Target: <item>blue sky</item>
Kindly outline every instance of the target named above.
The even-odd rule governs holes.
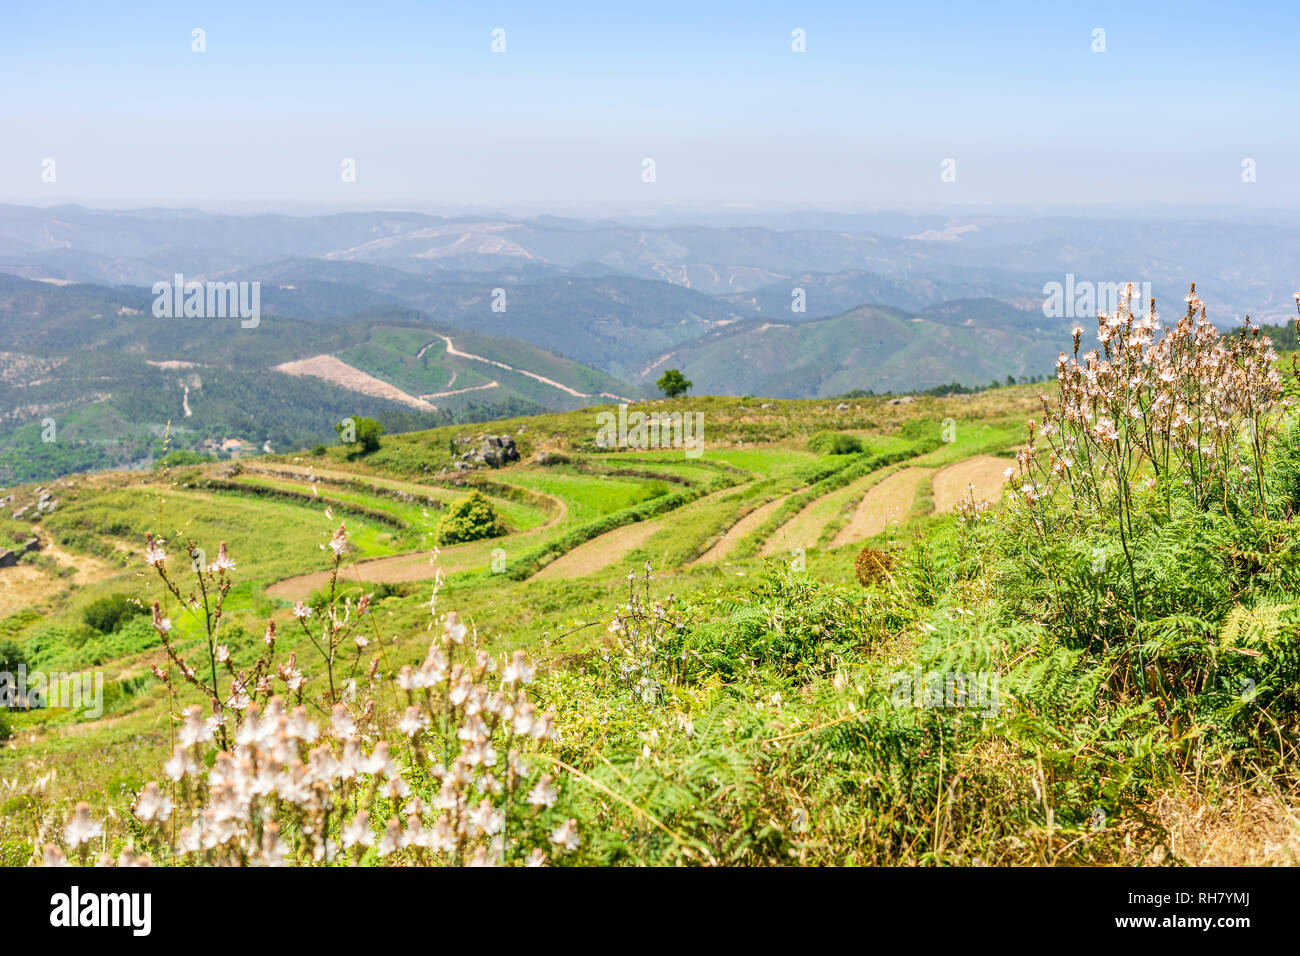
[[[1300,62],[1294,50],[1300,19],[1294,4],[968,3],[433,3],[71,3],[7,0],[0,18],[0,201],[130,205],[366,206],[638,209],[666,203],[736,203],[876,207],[1146,204],[1300,208]],[[807,53],[790,50],[794,28],[806,30]],[[206,53],[190,50],[195,27],[206,31]],[[506,52],[490,51],[494,28],[505,29]],[[356,160],[356,182],[341,181],[343,159]],[[1242,160],[1255,160],[1256,182],[1241,182]],[[642,182],[642,160],[655,159],[655,183]],[[941,181],[943,160],[955,159],[956,182]],[[55,182],[40,179],[44,159],[55,160]],[[1097,28],[1105,30],[1105,53],[1091,51]]]

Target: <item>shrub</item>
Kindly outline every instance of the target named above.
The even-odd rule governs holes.
[[[809,440],[809,446],[815,451],[821,454],[832,455],[854,454],[862,453],[865,449],[861,440],[857,437],[849,434],[827,431],[821,431],[812,436]]]
[[[865,587],[879,583],[887,578],[892,566],[892,557],[886,552],[869,547],[864,547],[856,560],[855,573],[858,581]]]
[[[390,690],[396,703],[404,693],[406,705],[394,730],[376,720],[378,656],[371,661],[363,684],[347,677],[350,710],[335,676],[341,646],[357,647],[353,672],[361,663],[358,625],[369,616],[369,600],[335,597],[311,626],[302,604],[295,609],[295,623],[320,655],[329,679],[328,695],[318,694],[320,675],[309,692],[295,652],[275,667],[275,622],[269,622],[260,657],[250,670],[236,670],[209,617],[204,618],[209,654],[222,659],[233,706],[223,711],[214,661],[209,685],[170,640],[171,621],[155,601],[152,620],[173,668],[152,668],[173,699],[175,675],[213,698],[214,708],[230,723],[207,720],[197,704],[178,715],[177,742],[163,772],[184,782],[178,791],[126,773],[108,784],[106,795],[117,802],[138,790],[125,828],[135,838],[122,845],[119,867],[182,861],[212,865],[267,865],[380,862],[394,864],[542,865],[577,850],[582,843],[575,818],[566,816],[564,764],[549,753],[557,737],[553,712],[531,701],[526,687],[536,679],[535,667],[520,650],[497,665],[454,611],[440,615],[441,635],[433,638],[422,664],[403,666]],[[62,844],[45,844],[45,865],[65,865],[69,852],[84,866],[92,849],[125,814],[106,826],[83,800],[62,831]],[[234,583],[227,573],[234,567],[223,542],[217,563],[199,573],[220,607]],[[179,594],[181,583],[166,567],[166,551],[149,535],[146,556],[171,594]],[[349,543],[342,525],[330,543],[332,578]],[[118,682],[117,701],[135,695],[140,686],[135,680]],[[329,720],[323,727],[307,709],[307,703]],[[273,693],[278,678],[287,696]],[[435,799],[432,807],[413,784]],[[152,852],[139,853],[137,839]]]
[[[440,523],[438,533],[439,543],[446,545],[473,541],[503,535],[506,530],[496,511],[488,499],[480,491],[473,491],[464,499],[450,507]]]
[[[86,607],[83,612],[83,619],[86,624],[103,634],[113,633],[132,617],[146,613],[144,607],[137,601],[124,594],[116,594],[99,598]]]
[[[28,661],[21,648],[13,640],[0,640],[0,672],[16,674],[20,666],[28,665]]]
[[[880,620],[862,597],[841,587],[803,580],[781,569],[772,568],[742,596],[718,601],[711,619],[697,625],[677,628],[673,635],[662,637],[659,642],[681,660],[682,680],[693,681],[714,674],[727,681],[736,680],[760,668],[783,677],[805,680],[825,672],[831,661],[877,639]],[[689,605],[680,614],[687,619],[695,612]]]
[[[1264,483],[1265,459],[1279,427],[1282,388],[1272,341],[1248,320],[1239,335],[1225,338],[1210,321],[1192,285],[1185,316],[1156,339],[1159,326],[1154,306],[1139,316],[1133,312],[1131,285],[1116,312],[1099,315],[1098,339],[1103,348],[1080,355],[1081,325],[1073,328],[1073,357],[1061,353],[1057,363],[1058,388],[1054,401],[1042,394],[1043,421],[1029,420],[1027,443],[1018,456],[1019,471],[1010,498],[1026,507],[1042,534],[1059,532],[1035,506],[1046,504],[1059,489],[1071,505],[1061,516],[1066,527],[1102,515],[1115,515],[1129,581],[1132,614],[1139,617],[1141,600],[1134,540],[1146,520],[1173,521],[1178,503],[1196,511],[1268,516],[1269,502]]]

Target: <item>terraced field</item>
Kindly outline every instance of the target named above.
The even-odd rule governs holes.
[[[969,492],[977,499],[994,504],[1000,503],[1005,481],[1004,472],[1011,463],[1008,459],[989,456],[977,456],[946,467],[936,474],[933,481],[933,492],[936,510],[942,513],[952,511]]]
[[[856,506],[848,522],[836,535],[832,542],[832,547],[840,547],[873,537],[885,531],[890,525],[904,522],[913,512],[917,489],[930,472],[920,468],[905,468],[890,475],[867,490]]]
[[[787,553],[797,548],[808,549],[829,542],[828,536],[833,536],[855,512],[857,505],[870,489],[892,474],[896,469],[887,468],[871,472],[837,491],[830,492],[815,500],[792,518],[765,541],[760,552],[765,558]]]
[[[781,505],[786,500],[784,496],[757,506],[749,511],[725,532],[720,539],[693,563],[702,564],[724,560],[732,554],[743,539],[758,529]]]
[[[580,545],[547,564],[532,576],[529,580],[541,580],[579,577],[599,571],[623,559],[631,552],[644,543],[661,528],[663,519],[653,521],[639,522],[617,528]]]
[[[135,679],[165,659],[144,617],[113,633],[97,633],[85,623],[88,606],[102,597],[125,596],[145,609],[157,599],[169,610],[178,647],[199,647],[202,625],[171,598],[141,561],[146,531],[161,541],[175,574],[186,575],[190,540],[207,562],[224,540],[236,565],[223,619],[234,654],[249,655],[269,620],[277,621],[286,653],[304,640],[289,613],[296,601],[313,602],[331,579],[330,536],[346,523],[351,544],[340,565],[337,585],[350,594],[375,593],[373,640],[404,654],[403,634],[424,632],[435,575],[443,581],[440,601],[451,601],[488,641],[546,645],[626,593],[628,572],[652,564],[655,578],[679,593],[695,592],[726,576],[755,574],[797,548],[809,552],[808,573],[834,580],[847,578],[860,543],[891,526],[927,517],[929,499],[917,493],[932,480],[935,509],[945,511],[971,485],[993,497],[1005,461],[990,454],[1013,445],[1015,400],[960,432],[964,441],[944,446],[939,440],[940,422],[970,407],[929,398],[902,410],[871,401],[846,414],[823,402],[758,403],[739,399],[698,399],[713,428],[703,456],[691,459],[675,449],[604,451],[593,446],[594,412],[554,414],[494,423],[493,429],[518,435],[523,460],[501,469],[456,472],[452,455],[478,434],[463,427],[385,437],[379,453],[350,459],[343,448],[142,473],[85,476],[58,488],[60,508],[35,523],[0,516],[0,533],[20,541],[34,533],[45,543],[44,558],[0,570],[0,638],[16,640],[39,666],[104,669],[125,687],[109,718],[89,727],[54,711],[14,718],[31,746],[49,755],[134,741],[142,760],[166,749],[165,703]],[[465,543],[438,546],[444,515],[476,489],[485,495],[506,533]],[[865,440],[863,452],[827,457],[808,446],[811,434],[836,428]],[[582,628],[564,641],[569,651],[600,640],[599,631]],[[16,488],[14,510],[36,497],[36,488]],[[0,772],[29,748],[0,756]]]
[[[839,550],[922,515],[915,496],[925,479],[932,478],[934,511],[948,512],[973,483],[977,496],[996,501],[1007,461],[980,452],[1007,440],[1007,431],[981,424],[968,430],[965,450],[946,445],[907,462],[870,469],[846,484],[820,493],[801,473],[827,467],[816,453],[789,441],[710,449],[702,459],[689,459],[674,450],[570,455],[562,466],[542,467],[525,463],[482,475],[411,479],[377,472],[364,462],[285,456],[247,461],[234,471],[213,467],[192,474],[181,490],[145,476],[115,490],[95,487],[93,510],[76,503],[47,526],[69,542],[71,526],[78,541],[41,567],[18,568],[1,578],[0,612],[24,606],[17,593],[68,597],[68,585],[91,596],[124,584],[127,574],[109,559],[137,550],[142,531],[171,528],[173,541],[206,537],[215,525],[245,554],[258,554],[258,532],[298,536],[311,527],[319,538],[338,520],[349,524],[355,547],[347,580],[368,584],[399,584],[431,580],[439,569],[445,577],[510,569],[521,558],[530,582],[580,578],[648,559],[665,571],[705,570],[716,564],[780,557],[798,549]],[[501,538],[435,549],[441,513],[473,487],[483,491],[508,531]],[[302,566],[311,560],[281,561],[278,548],[274,556],[244,559],[263,580],[248,592],[277,603],[303,600],[329,580],[327,571]],[[886,437],[874,439],[875,447],[898,453],[910,447],[905,440]],[[249,533],[240,534],[241,513],[249,514]]]

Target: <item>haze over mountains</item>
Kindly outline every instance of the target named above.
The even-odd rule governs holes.
[[[0,480],[151,459],[166,431],[168,448],[211,449],[234,440],[251,448],[297,446],[332,438],[334,422],[350,414],[373,414],[394,430],[645,396],[666,368],[681,368],[698,392],[827,398],[857,389],[902,392],[956,382],[969,385],[1047,374],[1076,317],[1044,317],[1044,284],[1148,282],[1166,318],[1177,316],[1192,280],[1221,327],[1249,312],[1261,323],[1289,321],[1300,267],[1300,228],[1274,220],[1118,220],[900,214],[786,214],[758,224],[649,226],[631,219],[588,221],[560,217],[440,216],[403,212],[233,216],[170,208],[128,211],[0,206]],[[179,274],[188,282],[258,282],[261,318],[256,328],[241,328],[237,319],[155,318],[152,287]],[[51,419],[62,430],[57,448],[32,445]]]

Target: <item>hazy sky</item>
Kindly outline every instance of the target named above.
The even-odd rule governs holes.
[[[629,209],[686,201],[848,206],[1127,202],[1300,208],[1300,6],[1293,2],[1225,3],[919,3],[607,2],[130,3],[5,0],[0,16],[0,201],[113,205],[450,207],[459,204],[574,210],[587,202]],[[806,30],[806,53],[792,52],[794,29]],[[206,53],[192,52],[194,28],[205,30]],[[492,30],[505,30],[505,53],[492,52]],[[943,160],[955,159],[956,182],[942,182]],[[356,162],[356,182],[342,182],[342,163]],[[655,182],[642,182],[644,159],[655,162]],[[1254,161],[1256,182],[1241,181],[1246,159]],[[1104,29],[1105,52],[1093,52],[1095,29]],[[46,159],[54,159],[54,182],[41,180]]]

